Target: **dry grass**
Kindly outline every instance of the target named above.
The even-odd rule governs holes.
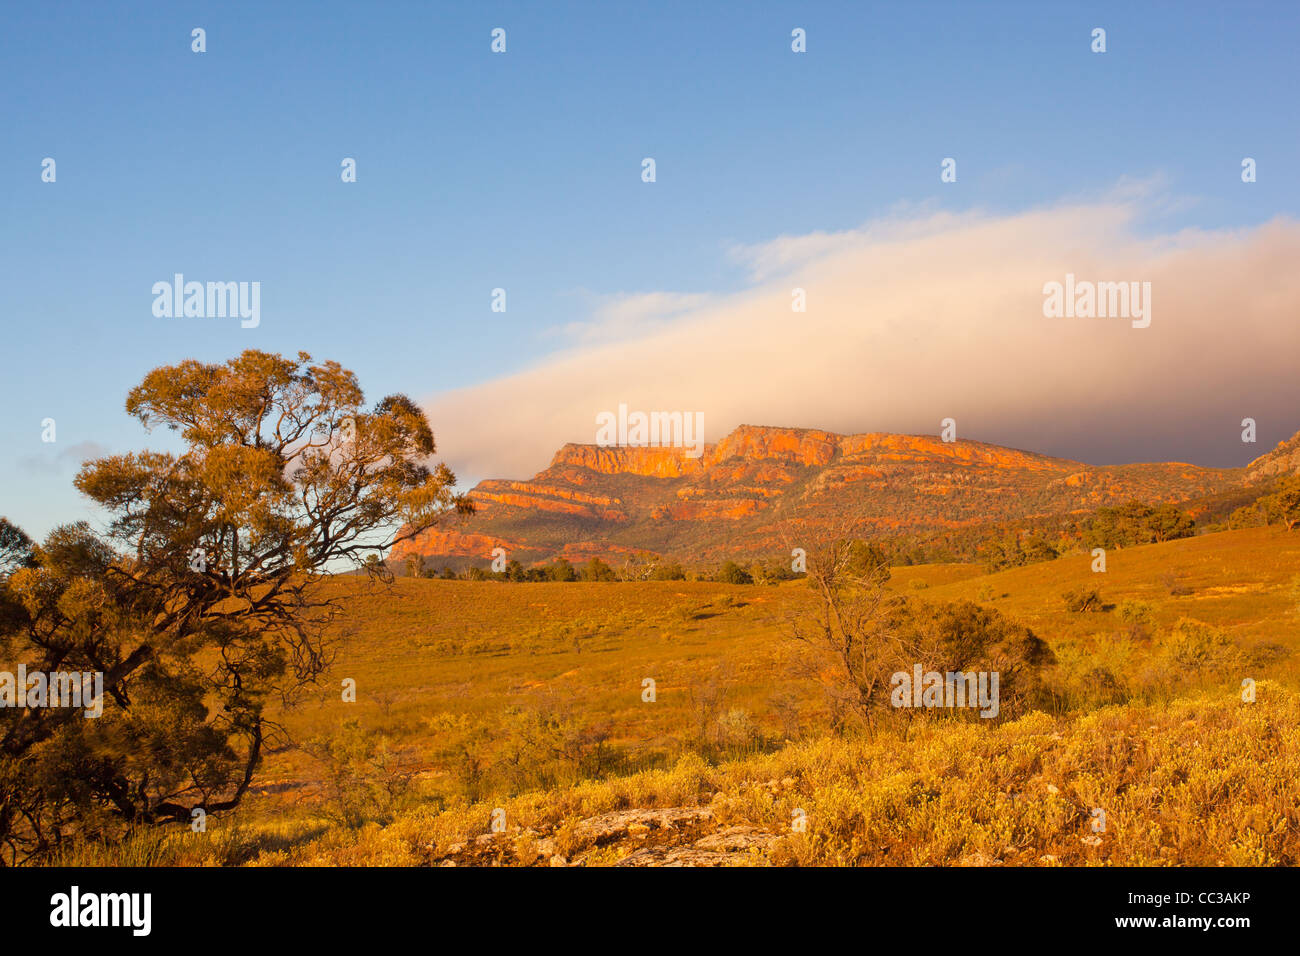
[[[887,725],[871,739],[830,735],[820,687],[791,675],[783,618],[812,600],[800,581],[774,587],[675,582],[628,584],[516,584],[400,580],[393,591],[369,590],[354,578],[336,583],[349,600],[330,681],[306,704],[280,715],[295,741],[333,741],[331,749],[289,750],[269,756],[258,792],[228,820],[210,820],[207,834],[149,831],[117,844],[68,850],[58,862],[94,864],[419,864],[441,847],[487,832],[492,808],[503,807],[512,826],[532,828],[563,844],[578,819],[614,809],[711,803],[722,821],[750,824],[783,836],[766,861],[811,864],[1294,864],[1300,861],[1300,655],[1300,537],[1264,527],[1110,552],[1107,574],[1092,574],[1086,553],[993,574],[968,566],[909,567],[895,573],[896,589],[928,601],[968,599],[990,604],[1047,639],[1057,658],[1052,711],[1001,725],[925,720]],[[1111,611],[1067,613],[1061,593],[1096,586]],[[338,683],[347,676],[357,680],[357,703],[343,703]],[[1247,676],[1258,682],[1256,703],[1241,702],[1239,687]],[[794,809],[807,812],[807,833],[789,832]],[[1093,807],[1106,813],[1105,833],[1091,832]],[[642,701],[642,680],[656,680],[656,701]],[[618,854],[607,851],[587,863],[613,862]]]

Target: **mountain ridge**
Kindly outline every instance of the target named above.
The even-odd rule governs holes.
[[[620,559],[644,552],[689,563],[775,554],[789,543],[853,519],[868,533],[887,534],[969,528],[992,523],[1082,513],[1136,499],[1151,503],[1188,501],[1267,480],[1289,470],[1300,470],[1300,433],[1242,468],[1213,468],[1182,462],[1156,462],[1098,466],[978,441],[878,432],[842,434],[822,429],[742,424],[694,458],[686,448],[566,443],[557,450],[547,468],[528,479],[484,479],[469,492],[479,512],[458,526],[428,531],[392,550],[391,560],[418,554],[432,560],[487,562],[497,546],[527,565],[556,557]]]

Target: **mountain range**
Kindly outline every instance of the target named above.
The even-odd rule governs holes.
[[[883,433],[843,435],[817,429],[742,425],[695,458],[680,448],[565,444],[547,468],[527,480],[485,479],[469,492],[478,512],[462,522],[432,530],[394,548],[390,561],[420,553],[433,564],[486,563],[497,546],[525,565],[562,557],[576,563],[596,556],[612,562],[647,553],[689,564],[779,555],[822,528],[840,527],[851,519],[867,534],[890,536],[961,529],[1088,512],[1136,499],[1147,503],[1186,502],[1250,488],[1300,470],[1300,433],[1244,468],[1212,468],[1177,462],[1096,466],[975,441]]]

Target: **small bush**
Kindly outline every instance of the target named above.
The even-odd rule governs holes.
[[[1062,596],[1067,610],[1072,613],[1081,613],[1094,612],[1103,610],[1102,598],[1096,588],[1079,588],[1065,592]]]
[[[1136,638],[1149,636],[1154,623],[1154,608],[1148,603],[1135,600],[1125,600],[1120,602],[1117,611],[1120,620],[1127,625],[1130,635]]]
[[[664,581],[667,580],[686,580],[686,575],[680,563],[675,563],[657,565],[650,573],[650,580]]]
[[[583,582],[612,582],[617,580],[617,576],[614,570],[607,564],[596,557],[592,557],[582,570],[580,576]]]
[[[727,560],[719,569],[717,576],[718,582],[741,585],[754,583],[751,574],[733,561]]]

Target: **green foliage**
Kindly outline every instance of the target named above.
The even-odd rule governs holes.
[[[1193,536],[1196,532],[1195,522],[1189,515],[1170,504],[1151,506],[1138,501],[1131,501],[1121,506],[1100,508],[1084,525],[1082,537],[1083,546],[1087,549],[1097,548],[1114,549],[1130,546],[1168,541]]]
[[[596,557],[592,557],[582,569],[580,576],[582,581],[589,582],[612,582],[617,580],[617,576],[614,570],[607,564]]]
[[[781,559],[769,559],[765,561],[755,561],[747,569],[753,582],[757,584],[775,585],[784,581],[793,580],[801,576],[794,572],[789,561]]]
[[[686,580],[686,574],[681,565],[675,562],[658,564],[651,572],[649,579],[658,581],[675,580]]]
[[[894,641],[905,650],[893,656],[891,671],[911,671],[914,664],[921,663],[923,671],[954,672],[986,671],[999,673],[1000,720],[1017,716],[1032,708],[1044,706],[1048,699],[1046,670],[1056,661],[1047,644],[1031,630],[1003,615],[1000,611],[968,601],[936,603],[910,599],[895,606],[890,614],[890,626]]]
[[[357,719],[348,719],[334,735],[317,737],[303,744],[303,749],[321,764],[326,791],[325,809],[333,820],[343,826],[354,829],[370,822],[388,823],[402,806],[409,787],[409,776],[398,769],[398,755],[391,750],[388,740],[378,732],[365,730]]]
[[[848,546],[842,576],[864,578],[873,576],[877,570],[888,567],[889,561],[887,553],[879,543],[860,540],[853,540]]]
[[[104,715],[88,721],[79,709],[38,707],[0,709],[0,859],[8,863],[41,856],[71,836],[111,837],[127,828],[167,822],[190,823],[193,808],[216,814],[239,806],[269,746],[279,742],[276,725],[263,716],[269,700],[292,701],[328,667],[332,657],[323,632],[332,608],[321,592],[323,572],[351,564],[377,578],[391,577],[376,557],[454,513],[473,509],[452,491],[456,479],[445,466],[428,464],[435,447],[431,428],[415,402],[394,394],[367,411],[354,375],[336,363],[249,350],[222,365],[188,361],[152,371],[127,397],[126,410],[148,428],[161,425],[179,434],[179,450],[110,456],[83,464],[75,486],[108,514],[108,532],[101,536],[84,523],[57,527],[5,581],[0,606],[0,647],[34,671],[102,674]]]
[[[1234,530],[1265,526],[1271,523],[1270,518],[1269,508],[1258,500],[1238,508],[1231,513],[1228,522],[1229,529]]]
[[[1290,532],[1300,525],[1300,475],[1291,475],[1283,478],[1276,483],[1272,493],[1261,497],[1254,503],[1239,509],[1232,514],[1229,525],[1234,528],[1281,524]]]
[[[722,583],[741,585],[754,583],[750,573],[733,561],[728,560],[721,565],[716,576],[716,580]]]
[[[1042,670],[1055,660],[1045,643],[1027,628],[1006,618],[997,610],[968,601],[933,603],[912,597],[897,597],[887,587],[890,572],[882,552],[846,537],[828,539],[810,551],[809,583],[819,599],[814,609],[790,622],[790,636],[806,645],[808,653],[800,656],[804,666],[817,676],[827,691],[834,724],[842,728],[862,719],[871,727],[880,721],[918,716],[909,709],[892,707],[891,694],[895,674],[911,675],[918,664],[924,672],[997,672],[1000,676],[1000,706],[994,719],[1001,719],[1047,700]],[[976,708],[962,708],[961,718],[977,714]]]
[[[1222,629],[1203,622],[1188,618],[1182,618],[1177,622],[1164,643],[1164,650],[1170,660],[1177,665],[1192,671],[1221,670],[1236,665],[1241,659],[1241,653]]]
[[[1149,636],[1154,626],[1154,607],[1146,602],[1137,600],[1127,599],[1119,602],[1117,609],[1117,613],[1120,620],[1127,625],[1130,636],[1136,638],[1143,638]]]
[[[1022,534],[1018,532],[1009,532],[1000,538],[991,541],[985,545],[985,565],[988,571],[993,572],[1010,567],[1018,567],[1033,563],[1052,560],[1058,557],[1058,551],[1043,536],[1036,534]]]
[[[577,573],[569,561],[561,557],[557,559],[545,569],[549,580],[560,582],[571,582],[577,580]]]

